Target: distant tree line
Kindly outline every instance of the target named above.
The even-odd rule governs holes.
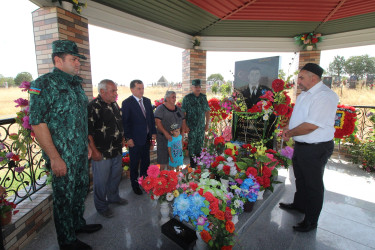
[[[6,77],[0,74],[0,87],[5,87],[7,82],[8,87],[10,87],[19,86],[23,81],[27,81],[29,82],[33,81],[33,79],[32,75],[28,72],[21,72],[20,74],[19,72],[15,78],[11,77]]]
[[[339,80],[341,80],[341,78],[344,74],[348,74],[350,76],[355,76],[359,79],[363,79],[366,75],[375,74],[375,57],[370,57],[366,54],[367,55],[355,56],[350,57],[346,60],[343,56],[336,55],[334,59],[329,65],[327,73],[332,76],[338,76]]]

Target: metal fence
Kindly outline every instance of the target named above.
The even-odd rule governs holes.
[[[352,106],[356,108],[357,116],[357,129],[358,127],[357,136],[360,138],[365,138],[369,137],[372,132],[373,127],[373,123],[369,120],[368,113],[369,115],[370,111],[375,109],[375,106]]]
[[[35,142],[26,145],[26,153],[24,159],[16,160],[12,160],[0,166],[0,185],[6,188],[8,195],[7,199],[16,203],[17,204],[28,198],[28,196],[36,192],[44,186],[46,185],[46,172],[44,169],[44,161],[41,155],[41,150],[39,145]],[[4,152],[12,152],[17,155],[21,152],[16,147],[15,142],[10,138],[10,134],[15,131],[18,132],[18,125],[15,121],[15,118],[7,119],[0,120],[0,142],[4,144]]]

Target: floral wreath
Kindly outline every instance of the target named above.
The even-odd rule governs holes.
[[[342,139],[342,138],[351,134],[352,134],[355,128],[355,123],[357,119],[357,115],[354,107],[350,106],[340,105],[338,105],[337,111],[336,113],[335,124],[334,126],[336,130],[335,131],[334,137],[338,139]]]

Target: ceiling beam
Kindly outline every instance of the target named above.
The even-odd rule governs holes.
[[[338,4],[327,16],[314,30],[313,33],[315,33],[318,29],[320,27],[332,17],[340,8],[346,1],[347,0],[341,0]]]

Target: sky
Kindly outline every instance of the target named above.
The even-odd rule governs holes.
[[[182,55],[183,49],[153,41],[89,25],[89,33],[92,77],[94,86],[104,78],[111,79],[121,85],[128,85],[132,79],[141,79],[146,85],[157,82],[162,75],[170,82],[182,82]],[[0,1],[0,74],[6,77],[14,77],[21,72],[30,72],[35,79],[37,75],[37,71],[34,40],[32,21],[32,11],[37,10],[37,6],[27,0],[14,0],[10,1]],[[294,53],[228,52],[217,52],[207,51],[207,66],[206,73],[207,77],[212,74],[219,73],[227,80],[233,80],[234,66],[236,61],[275,56],[281,56],[281,69],[290,74],[297,70],[298,59]],[[351,56],[367,54],[373,57],[375,56],[375,45],[336,50],[321,51],[321,66],[326,69],[336,55],[343,55],[346,59]]]

